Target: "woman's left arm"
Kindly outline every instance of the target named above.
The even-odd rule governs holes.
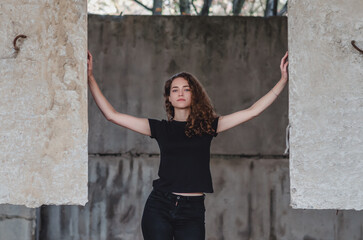
[[[288,64],[288,51],[281,60],[280,66],[281,74],[281,78],[279,82],[265,95],[256,102],[250,107],[247,109],[243,110],[224,116],[220,116],[218,123],[217,132],[218,133],[229,129],[242,123],[254,118],[260,114],[269,106],[273,103],[286,85],[288,81],[288,72],[287,68]]]

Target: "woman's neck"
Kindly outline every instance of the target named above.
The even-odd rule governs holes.
[[[189,108],[187,109],[177,109],[173,110],[175,111],[174,115],[173,120],[178,121],[187,121],[188,117],[190,113],[190,109]]]

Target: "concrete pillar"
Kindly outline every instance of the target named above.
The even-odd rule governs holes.
[[[84,205],[87,201],[88,126],[87,113],[87,80],[86,76],[87,46],[87,1],[75,0],[71,1],[41,0],[32,1],[24,0],[2,0],[0,4],[0,93],[1,99],[0,114],[0,202],[35,207],[45,204],[79,204]],[[19,38],[16,42],[17,51],[13,45],[13,41],[19,34],[27,36]]]
[[[353,48],[350,41],[355,40],[363,49],[363,1],[357,0],[337,1],[339,0],[306,1],[290,0],[289,5],[288,32],[290,73],[289,96],[290,144],[291,207],[295,208],[314,209],[352,209],[359,210],[363,209],[363,127],[362,123],[363,115],[363,55]]]

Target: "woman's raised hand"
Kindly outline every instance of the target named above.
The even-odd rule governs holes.
[[[286,81],[288,81],[288,76],[289,78],[288,73],[288,52],[286,52],[286,53],[282,59],[281,60],[280,68],[281,72],[281,80]]]
[[[92,56],[89,50],[88,50],[87,65],[87,77],[89,77],[93,75],[93,71],[92,73],[93,67],[93,61],[92,63],[93,59]]]

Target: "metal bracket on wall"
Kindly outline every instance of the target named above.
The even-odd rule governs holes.
[[[14,40],[13,41],[14,48],[17,53],[19,50],[20,50],[18,46],[16,46],[16,43],[19,38],[27,38],[27,36],[22,34],[21,34],[17,36],[16,36]]]
[[[21,38],[27,38],[27,36],[22,34],[19,34],[21,35],[16,36],[14,40],[13,39],[13,44],[15,52],[14,52],[8,56],[4,57],[0,57],[0,59],[9,59],[16,58],[20,50],[20,49],[16,44],[18,39]]]
[[[356,49],[361,53],[363,54],[363,50],[361,50],[357,45],[356,47],[355,40],[352,40],[351,42],[352,46]]]

